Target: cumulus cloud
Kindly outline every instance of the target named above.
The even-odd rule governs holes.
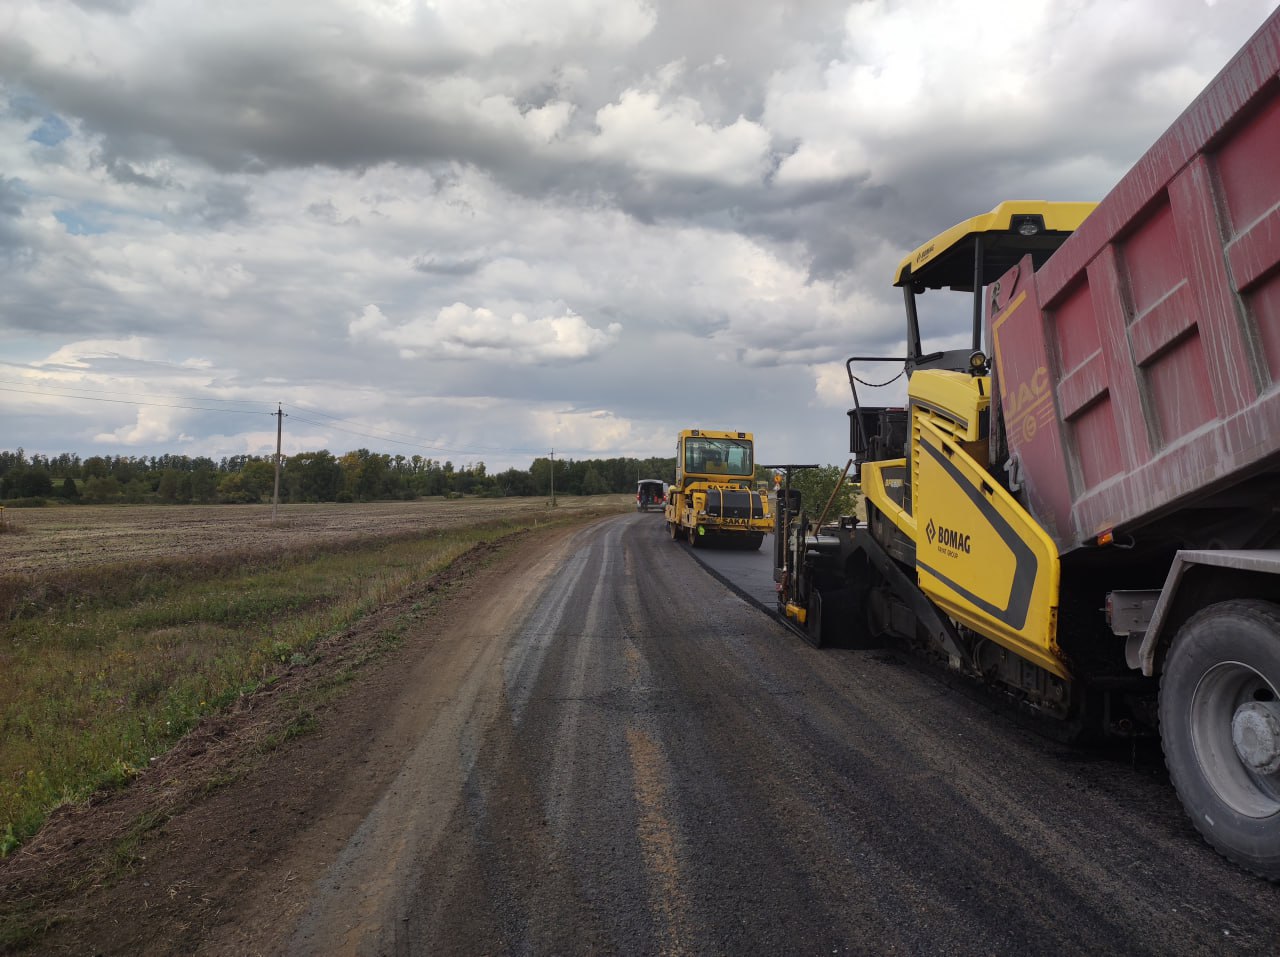
[[[184,436],[180,423],[188,416],[183,411],[170,408],[142,407],[137,410],[135,420],[130,424],[108,431],[97,433],[92,437],[92,441],[106,445],[137,446],[149,446],[159,443],[179,443],[190,440],[190,436]]]
[[[526,364],[575,362],[593,357],[616,342],[622,330],[621,323],[610,323],[603,329],[594,328],[571,310],[560,316],[531,319],[519,311],[503,317],[484,307],[474,307],[458,302],[439,310],[435,317],[414,319],[398,325],[391,322],[376,305],[367,305],[360,316],[348,325],[352,339],[375,339],[396,346],[401,357],[407,359],[425,358],[497,361]]]
[[[744,186],[759,181],[767,168],[770,135],[763,127],[740,116],[731,124],[718,127],[705,121],[700,105],[689,97],[675,97],[666,103],[658,93],[626,90],[617,103],[602,107],[595,115],[600,134],[588,140],[590,153],[623,162],[646,174],[656,173],[675,178],[703,178],[737,186]]]

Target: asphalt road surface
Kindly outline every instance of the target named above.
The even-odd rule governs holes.
[[[416,750],[332,864],[287,944],[288,953],[441,954],[755,954],[1270,953],[1280,948],[1278,889],[1236,870],[1203,845],[1185,820],[1157,760],[1149,752],[1088,751],[1055,742],[889,652],[815,650],[708,574],[687,546],[668,541],[659,515],[634,515],[595,524],[572,537],[539,586],[523,598],[518,627],[460,645],[456,690],[434,710]]]

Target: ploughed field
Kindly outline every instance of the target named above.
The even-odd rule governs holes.
[[[329,546],[346,541],[462,528],[495,520],[527,518],[542,513],[563,514],[610,504],[626,505],[632,496],[561,497],[553,513],[544,497],[527,497],[336,504],[282,504],[273,523],[271,505],[146,506],[74,506],[4,510],[5,531],[0,534],[0,574],[47,571],[77,567],[203,555],[212,551],[245,552],[289,550],[301,545]]]

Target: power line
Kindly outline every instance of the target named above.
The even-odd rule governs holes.
[[[148,402],[140,400],[110,399],[96,396],[78,395],[37,390],[17,389],[0,386],[0,391],[72,399],[82,401],[91,401],[118,404],[191,410],[237,415],[272,415],[276,413],[247,410],[241,410],[163,403]]]
[[[541,450],[530,448],[514,448],[477,446],[467,449],[450,449],[423,444],[422,437],[414,434],[382,429],[316,409],[297,406],[290,406],[295,412],[300,409],[308,414],[319,415],[326,418],[371,430],[371,433],[357,433],[369,438],[382,438],[388,435],[414,440],[420,447],[459,454],[484,454],[488,452],[506,453],[519,452],[536,454]],[[312,424],[328,427],[321,423]]]
[[[158,393],[143,393],[148,398],[166,398],[187,399],[199,401],[211,401],[223,403],[232,403],[261,405],[257,400],[225,399],[212,396],[202,395],[195,396]],[[135,392],[113,389],[97,389],[85,386],[59,385],[54,387],[67,392],[82,392],[112,395],[135,396]],[[31,387],[35,384],[25,380],[13,380],[0,378],[0,383],[4,383]]]
[[[434,452],[444,452],[454,454],[484,454],[473,449],[459,449],[433,446],[420,443],[409,442],[347,428],[323,422],[312,420],[298,414],[294,406],[295,411],[289,416],[299,422],[304,422],[322,428],[329,429],[357,436]],[[518,450],[505,450],[493,449],[492,451],[520,451]]]
[[[484,447],[454,448],[430,445],[422,441],[419,436],[366,426],[367,432],[332,424],[338,422],[354,425],[362,424],[321,410],[301,409],[306,412],[332,420],[331,422],[319,422],[298,414],[299,406],[290,406],[294,419],[317,427],[431,452],[461,455],[510,454],[515,453],[538,454],[540,450],[525,448]],[[183,404],[151,402],[140,399],[115,399],[94,395],[77,395],[76,392],[100,392],[110,395],[128,395],[129,393],[113,390],[98,390],[76,387],[63,391],[11,388],[0,385],[0,391],[82,401],[90,401],[135,406],[167,408],[237,415],[277,415],[277,413],[243,409],[216,408]],[[204,401],[249,403],[253,400],[227,400],[206,397]],[[581,448],[569,451],[588,451]],[[389,436],[403,436],[399,440]],[[174,398],[189,398],[182,396],[170,396]]]
[[[369,438],[377,438],[382,439],[388,436],[398,436],[404,439],[417,440],[412,443],[403,443],[440,451],[447,451],[462,454],[481,454],[472,450],[462,450],[441,448],[423,444],[420,436],[414,434],[382,429],[315,409],[309,409],[296,406],[290,406],[296,418],[298,409],[313,415],[318,415],[334,421],[362,427],[372,431],[354,433]],[[338,428],[324,423],[313,422],[311,424],[326,428]],[[511,451],[509,450],[495,449],[491,451]]]

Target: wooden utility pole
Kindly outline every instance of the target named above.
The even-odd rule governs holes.
[[[276,522],[279,500],[281,460],[282,421],[283,415],[281,406],[278,402],[277,419],[277,442],[275,458],[274,484],[272,518],[272,522]]]
[[[551,507],[556,507],[556,499],[554,485],[555,459],[554,458],[554,447],[550,452],[550,483]]]

